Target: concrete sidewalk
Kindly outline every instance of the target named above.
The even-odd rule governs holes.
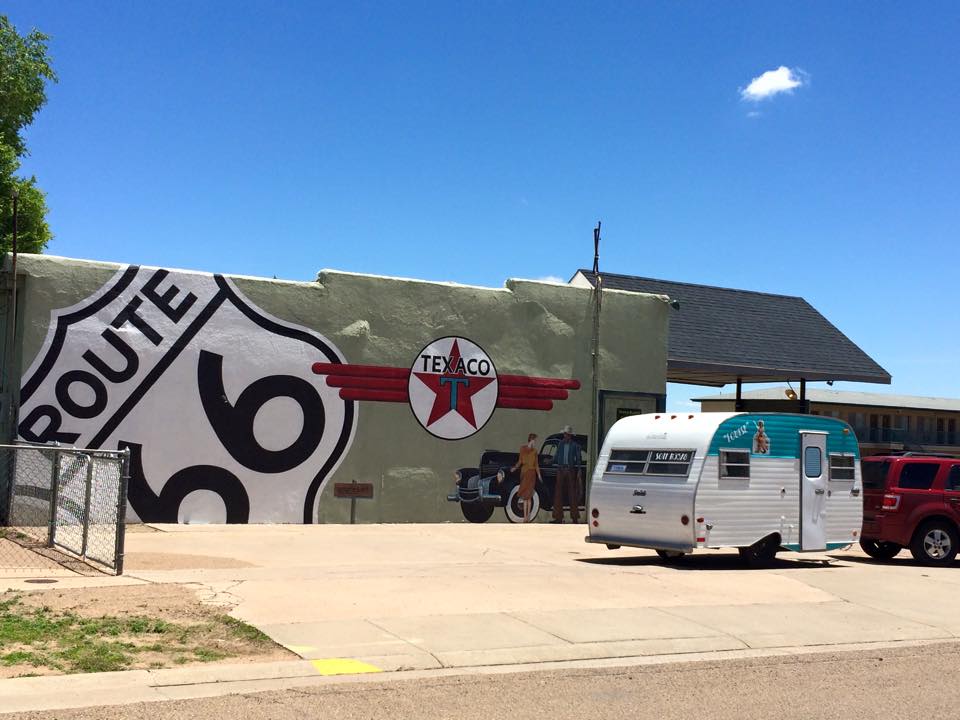
[[[867,560],[858,550],[819,555],[784,553],[772,569],[744,570],[735,553],[705,552],[666,566],[653,552],[625,549],[616,552],[584,543],[585,525],[444,525],[284,526],[161,526],[127,534],[127,574],[122,578],[63,578],[52,588],[88,583],[182,583],[192,586],[204,601],[231,607],[231,614],[253,624],[307,661],[296,667],[313,676],[321,667],[373,671],[462,671],[466,668],[564,662],[609,661],[718,653],[731,654],[960,638],[960,576],[954,568],[933,569],[912,565],[908,557],[884,565]],[[181,671],[186,673],[230,671],[212,667]],[[0,697],[9,685],[15,681],[0,681]]]

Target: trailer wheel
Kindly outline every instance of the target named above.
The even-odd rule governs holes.
[[[524,519],[524,510],[522,500],[518,494],[519,484],[514,484],[510,488],[507,494],[507,500],[504,509],[507,520],[512,523],[523,523]],[[529,519],[531,523],[535,521],[539,512],[541,505],[541,501],[539,489],[535,487],[531,498],[532,502]]]
[[[686,553],[679,551],[658,549],[656,552],[659,557],[665,561],[669,562],[673,562],[683,557]]]
[[[739,548],[739,553],[741,558],[748,567],[753,568],[760,568],[767,567],[774,562],[776,555],[780,548],[780,541],[778,535],[773,535],[762,539],[748,547],[743,547]]]
[[[622,547],[621,546],[617,544],[611,544],[607,543],[605,547],[609,550],[618,550]]]
[[[491,504],[475,502],[466,503],[460,502],[461,510],[464,517],[469,523],[485,523],[491,518],[496,507]]]
[[[933,520],[923,524],[915,534],[910,547],[911,553],[916,561],[933,566],[946,566],[952,563],[958,551],[959,540],[956,528],[952,524],[942,520]]]
[[[898,554],[903,548],[899,545],[895,543],[886,541],[880,541],[860,538],[859,544],[862,550],[870,557],[879,560],[886,561],[890,560]]]

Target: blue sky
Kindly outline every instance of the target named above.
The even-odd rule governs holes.
[[[3,10],[22,32],[34,26],[51,35],[51,50],[60,79],[28,135],[32,155],[25,164],[47,192],[55,238],[47,252],[60,255],[306,280],[326,268],[500,286],[506,277],[567,277],[592,261],[592,226],[603,220],[602,270],[803,296],[894,375],[893,392],[960,397],[958,295],[960,204],[960,100],[955,77],[960,61],[960,6],[953,2],[914,3],[549,3],[85,2],[15,0]],[[779,68],[753,88],[797,87],[754,100],[743,96],[753,80]],[[678,409],[706,389],[672,386],[669,403]]]

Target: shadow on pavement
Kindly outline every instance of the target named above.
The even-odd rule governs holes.
[[[936,566],[931,566],[915,560],[913,558],[908,550],[904,550],[897,556],[889,560],[874,559],[867,556],[855,555],[832,555],[830,556],[839,561],[881,566],[902,567],[914,567],[921,568],[936,569]],[[943,567],[957,567],[959,562],[955,561],[949,565]]]
[[[692,554],[673,560],[665,560],[655,555],[607,557],[603,558],[576,558],[577,562],[600,565],[627,567],[661,566],[679,570],[697,571],[710,570],[793,569],[816,569],[844,567],[828,559],[792,559],[778,558],[761,568],[751,568],[740,558],[739,554]]]

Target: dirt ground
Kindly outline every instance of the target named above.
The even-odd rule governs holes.
[[[70,632],[90,633],[89,644],[100,641],[113,647],[128,658],[118,669],[160,668],[193,664],[258,662],[294,659],[294,655],[271,641],[254,629],[225,616],[229,608],[201,603],[195,590],[183,585],[150,584],[146,585],[68,589],[52,589],[22,594],[0,593],[0,602],[16,596],[15,612],[36,625],[38,617],[54,622],[67,622]],[[60,640],[42,638],[33,643],[7,644],[0,649],[0,678],[83,671]],[[17,652],[27,655],[24,662],[17,662]],[[38,664],[37,658],[47,658],[51,661]],[[140,619],[152,621],[143,624]]]

